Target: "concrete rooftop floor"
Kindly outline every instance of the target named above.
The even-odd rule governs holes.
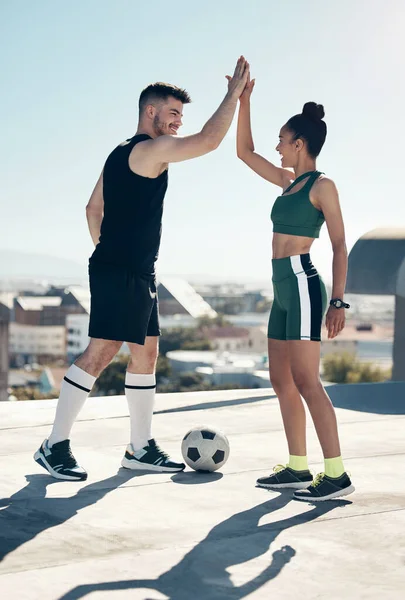
[[[346,499],[314,505],[293,501],[291,492],[275,493],[254,487],[256,478],[269,472],[274,465],[287,460],[287,450],[277,400],[271,389],[243,390],[157,395],[153,434],[165,450],[180,459],[180,442],[185,432],[193,425],[206,424],[222,428],[230,438],[231,454],[221,473],[202,474],[187,470],[181,474],[136,474],[119,468],[127,440],[129,427],[125,397],[89,398],[72,432],[72,448],[79,462],[90,472],[87,482],[57,482],[33,462],[32,455],[49,432],[56,401],[0,403],[0,595],[6,600],[72,600],[82,598],[90,600],[174,600],[291,599],[298,596],[310,599],[401,599],[405,597],[405,384],[330,386],[329,391],[337,409],[343,453],[357,491]],[[323,470],[321,452],[312,426],[308,420],[308,452],[312,470]]]

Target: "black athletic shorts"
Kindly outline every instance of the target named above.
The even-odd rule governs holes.
[[[89,274],[91,301],[89,332],[89,337],[135,343],[143,345],[147,336],[160,336],[156,281],[154,276],[135,274],[126,267],[92,261],[89,262]]]

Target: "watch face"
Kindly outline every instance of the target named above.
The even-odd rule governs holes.
[[[342,307],[343,304],[341,300],[336,300],[335,302],[335,306],[338,308]]]

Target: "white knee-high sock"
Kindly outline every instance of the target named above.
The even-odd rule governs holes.
[[[62,384],[52,431],[48,441],[49,448],[54,444],[69,438],[70,432],[78,414],[83,406],[92,388],[96,378],[73,364],[72,364],[68,370],[63,380]]]
[[[151,426],[154,404],[156,384],[156,379],[155,374],[135,374],[127,372],[125,382],[125,391],[128,403],[130,418],[130,441],[135,451],[147,446],[148,440],[152,439]]]

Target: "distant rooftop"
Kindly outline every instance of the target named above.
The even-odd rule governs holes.
[[[61,297],[47,296],[18,296],[17,299],[18,302],[23,309],[27,311],[40,311],[46,306],[57,307],[61,305],[62,299]]]
[[[180,278],[170,277],[159,278],[159,282],[184,308],[192,317],[197,318],[204,316],[207,316],[213,318],[217,316],[217,313],[211,307],[196,291],[186,280]]]
[[[207,335],[209,339],[235,338],[243,338],[249,336],[249,330],[244,328],[237,327],[231,326],[221,327],[212,328],[208,330]]]
[[[90,292],[89,288],[84,287],[80,286],[68,286],[67,291],[71,293],[86,311],[90,315]]]
[[[174,350],[167,352],[166,356],[171,360],[182,362],[199,363],[208,365],[219,364],[234,364],[246,361],[253,361],[257,363],[263,363],[264,356],[262,353],[238,352],[225,351],[225,352],[216,351],[190,350]]]
[[[12,292],[0,292],[0,303],[12,310],[13,307],[14,297],[14,293]]]

